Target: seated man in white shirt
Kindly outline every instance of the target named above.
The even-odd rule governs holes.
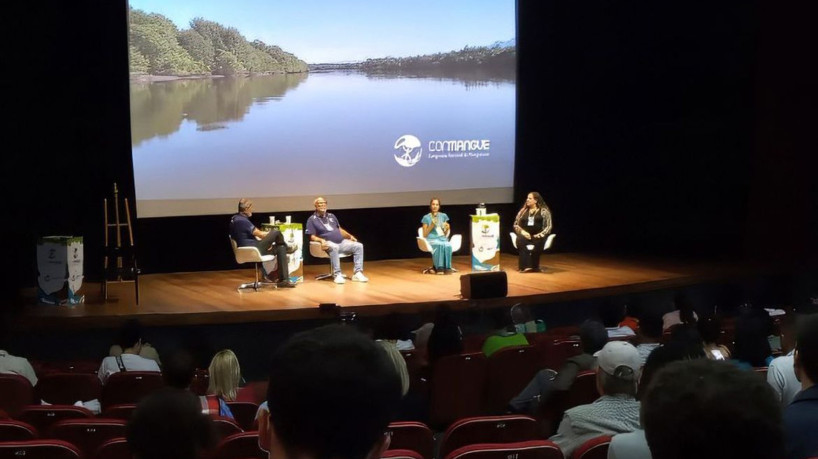
[[[7,344],[8,330],[10,329],[9,318],[0,310],[0,373],[13,374],[17,374],[28,379],[32,386],[36,385],[38,379],[32,366],[26,358],[11,355],[8,351],[3,350]]]
[[[598,436],[632,432],[640,428],[639,418],[640,402],[635,398],[638,381],[642,364],[641,359],[635,347],[629,343],[622,341],[610,341],[597,354],[597,389],[603,395],[591,404],[581,405],[566,410],[557,432],[558,433],[549,438],[559,446],[565,457],[570,457],[574,450],[585,442]]]
[[[161,372],[160,368],[156,361],[139,356],[142,347],[141,326],[137,320],[133,319],[124,323],[120,331],[119,344],[123,350],[122,354],[118,356],[107,356],[102,362],[98,374],[100,381],[104,384],[110,375],[122,371],[150,371]]]

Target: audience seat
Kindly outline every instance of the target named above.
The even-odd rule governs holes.
[[[84,457],[79,448],[72,444],[61,440],[49,439],[15,442],[0,442],[0,459],[80,459]]]
[[[533,345],[503,348],[492,354],[487,360],[487,387],[485,407],[488,413],[500,413],[504,412],[510,400],[524,389],[541,367],[541,360],[539,354]]]
[[[30,361],[39,378],[57,373],[83,373],[96,375],[101,363],[97,360],[73,359],[68,360],[52,361]]]
[[[465,446],[454,451],[443,458],[446,459],[507,459],[511,458],[516,459],[563,459],[564,457],[562,452],[556,444],[547,440],[534,440],[525,442],[498,444],[484,443]]]
[[[564,409],[566,410],[579,405],[589,404],[596,400],[600,395],[597,389],[596,382],[596,371],[592,370],[586,370],[578,373],[575,380],[567,392],[568,395]]]
[[[18,374],[3,374],[0,374],[0,409],[12,417],[16,416],[25,405],[35,404],[34,389],[28,379]]]
[[[394,422],[389,424],[387,431],[391,437],[389,450],[411,450],[417,453],[424,459],[432,459],[434,454],[434,435],[432,431],[426,424],[419,422]]]
[[[122,437],[106,440],[99,446],[94,454],[88,459],[133,459],[133,456],[128,445],[126,438]]]
[[[227,417],[217,416],[210,416],[214,426],[218,441],[231,435],[244,432],[240,425],[234,420]]]
[[[228,436],[220,441],[211,459],[239,459],[249,458],[267,459],[267,454],[259,446],[259,432],[243,432]]]
[[[253,430],[253,426],[255,418],[259,405],[253,402],[247,402],[231,401],[226,403],[233,415],[236,422],[243,430]]]
[[[54,423],[67,419],[89,419],[94,418],[94,414],[89,410],[85,408],[71,405],[28,405],[21,410],[16,419],[23,421],[32,425],[40,432],[45,433],[49,432]]]
[[[483,414],[483,403],[486,384],[486,377],[487,359],[482,352],[441,357],[434,366],[431,379],[430,412],[430,424],[437,429],[442,429],[458,419]]]
[[[264,380],[262,381],[253,381],[249,382],[244,386],[238,389],[235,401],[246,402],[250,402],[260,404],[266,401],[268,380]]]
[[[574,356],[582,353],[582,348],[579,340],[562,337],[556,337],[546,333],[536,337],[532,344],[536,347],[540,360],[540,366],[543,368],[549,368],[558,372],[567,359]]]
[[[381,459],[427,459],[419,453],[415,451],[406,449],[390,449],[381,454]]]
[[[400,351],[406,363],[408,372],[410,379],[410,389],[428,399],[430,387],[429,386],[429,371],[428,360],[424,351],[416,350],[406,350]]]
[[[194,377],[189,388],[193,393],[200,396],[207,395],[207,391],[209,384],[209,374],[208,369],[196,369],[194,373]]]
[[[126,436],[126,422],[122,420],[118,419],[92,418],[94,419],[69,419],[56,422],[51,428],[49,437],[72,443],[80,449],[84,455],[90,457],[102,443],[111,439]]]
[[[607,457],[608,449],[612,436],[608,435],[604,435],[589,440],[582,444],[582,445],[575,449],[571,456],[571,459],[606,459]]]
[[[443,435],[441,440],[439,456],[444,457],[453,451],[468,445],[482,443],[513,443],[539,439],[539,428],[537,422],[533,417],[522,415],[502,415],[500,416],[481,416],[461,419],[452,424]]]
[[[113,405],[136,403],[144,396],[159,388],[163,387],[164,383],[161,373],[157,372],[128,371],[126,372],[118,372],[109,376],[107,381],[103,386],[101,403],[103,410]]]
[[[130,404],[118,404],[109,406],[104,409],[100,415],[100,417],[111,419],[120,419],[125,421],[129,420],[137,405],[132,403]]]
[[[37,398],[50,404],[71,405],[78,401],[84,402],[96,399],[97,400],[101,399],[102,389],[102,385],[97,375],[89,373],[71,373],[62,372],[45,375],[39,379],[35,389]]]
[[[33,440],[39,437],[38,429],[34,426],[28,423],[18,420],[0,420],[0,442],[19,441]]]
[[[760,375],[766,382],[768,367],[766,366],[763,367],[755,367],[754,366],[753,371]]]
[[[462,340],[463,348],[463,353],[478,352],[482,352],[483,345],[488,336],[484,334],[470,334],[463,336]]]

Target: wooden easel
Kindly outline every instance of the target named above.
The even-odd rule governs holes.
[[[107,301],[108,297],[108,282],[134,282],[136,304],[139,304],[138,276],[140,272],[137,265],[131,218],[128,198],[123,199],[124,204],[125,222],[121,222],[118,189],[115,182],[113,188],[113,222],[110,221],[108,198],[104,199],[105,234],[104,239],[104,271],[102,285],[103,298]],[[122,229],[127,227],[127,246],[123,242]],[[113,229],[114,235],[113,239],[110,234]]]

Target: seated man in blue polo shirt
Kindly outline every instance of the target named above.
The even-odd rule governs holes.
[[[238,203],[238,213],[232,216],[229,229],[231,237],[235,240],[238,247],[257,247],[262,255],[269,254],[276,255],[278,277],[275,281],[278,288],[294,288],[296,284],[289,280],[288,263],[287,254],[293,252],[297,247],[287,245],[281,232],[275,229],[268,231],[264,231],[257,229],[249,219],[252,215],[252,201],[243,197]],[[264,274],[269,277],[269,272]]]
[[[339,221],[334,214],[327,212],[327,200],[321,196],[314,200],[315,212],[308,220],[306,232],[312,241],[321,243],[322,249],[328,253],[330,259],[334,282],[338,284],[345,284],[345,279],[341,271],[340,262],[340,254],[352,254],[354,265],[353,281],[362,282],[367,282],[368,278],[363,274],[363,244],[359,243],[355,237],[340,227]]]

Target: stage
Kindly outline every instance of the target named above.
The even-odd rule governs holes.
[[[327,316],[317,308],[320,303],[334,303],[361,316],[376,316],[394,312],[410,314],[432,310],[437,304],[444,303],[455,309],[509,306],[517,302],[538,305],[682,287],[708,282],[724,281],[759,272],[759,268],[743,263],[700,261],[694,262],[663,258],[628,257],[585,253],[544,254],[541,260],[544,271],[540,273],[519,273],[516,269],[517,257],[502,253],[501,266],[508,276],[508,297],[470,300],[460,298],[460,276],[471,272],[468,256],[454,256],[454,267],[459,271],[451,275],[422,274],[422,270],[430,265],[430,257],[365,262],[365,271],[370,280],[366,283],[351,282],[341,285],[334,284],[331,279],[316,281],[315,276],[328,271],[328,264],[305,265],[304,282],[293,289],[264,288],[256,293],[253,289],[237,292],[237,285],[255,279],[250,267],[222,271],[158,274],[144,274],[139,277],[140,303],[136,305],[133,282],[109,284],[109,300],[103,301],[99,284],[86,283],[80,292],[86,295],[86,303],[73,306],[35,305],[33,292],[30,304],[25,306],[18,325],[22,329],[59,329],[114,328],[126,319],[135,317],[148,326],[177,326],[319,319]],[[342,264],[345,274],[352,275],[352,264],[347,259]]]

